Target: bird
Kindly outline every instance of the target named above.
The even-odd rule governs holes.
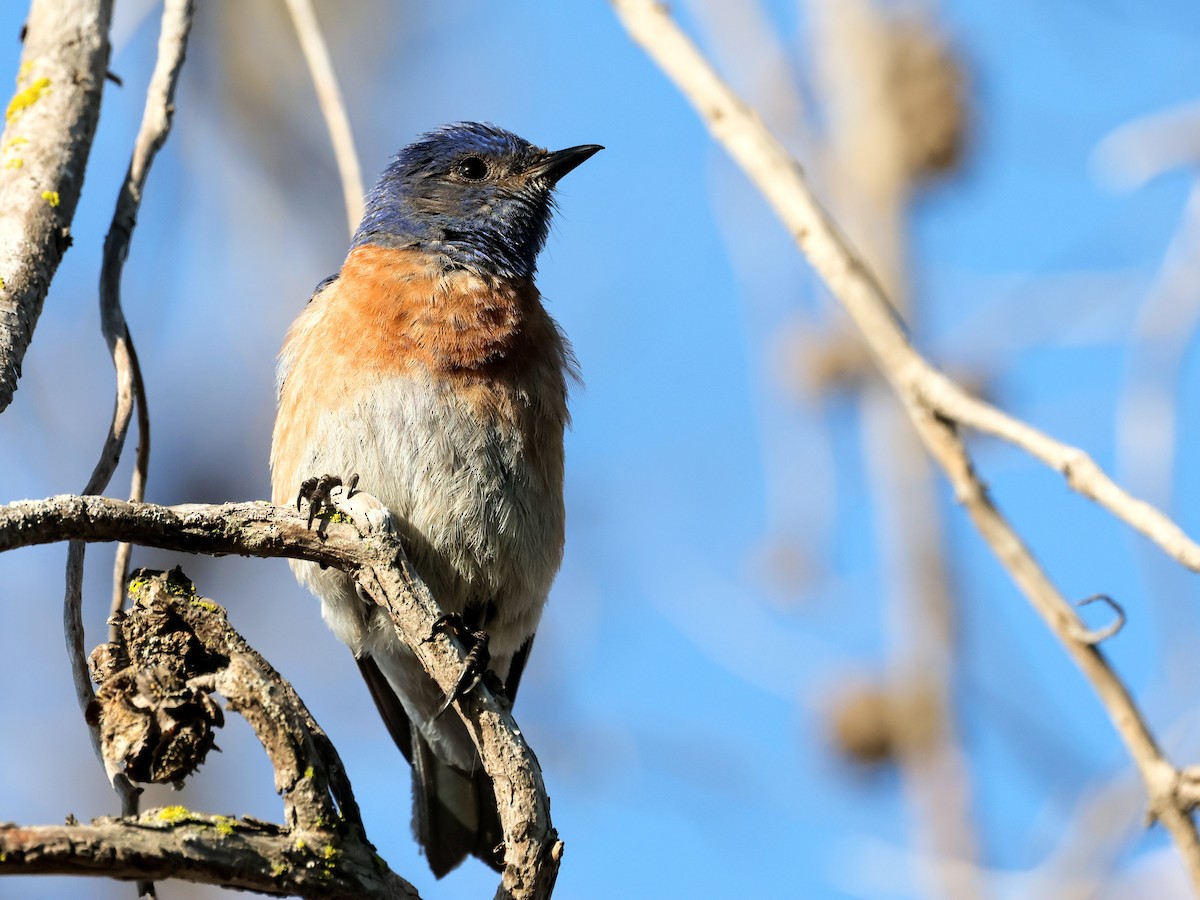
[[[273,502],[290,504],[346,477],[389,508],[409,561],[446,614],[486,643],[486,667],[512,701],[564,549],[564,431],[569,425],[568,388],[579,376],[573,350],[535,287],[536,261],[547,240],[559,180],[603,148],[591,143],[551,152],[492,124],[459,121],[425,133],[395,154],[365,198],[364,212],[339,271],[322,282],[288,331],[277,363],[277,411],[270,458]],[[504,853],[496,797],[464,725],[453,712],[443,715],[448,699],[394,632],[386,612],[361,598],[345,572],[293,560],[292,571],[319,599],[325,623],[353,653],[383,721],[413,771],[413,831],[438,879],[471,855],[502,871]]]

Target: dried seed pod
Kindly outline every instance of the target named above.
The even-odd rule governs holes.
[[[99,684],[96,700],[88,710],[89,721],[99,726],[104,757],[136,782],[171,783],[177,786],[201,765],[215,741],[214,729],[224,725],[223,711],[210,695],[211,677],[228,662],[209,653],[177,614],[154,603],[155,591],[145,589],[151,582],[177,596],[194,597],[194,589],[177,569],[165,577],[157,573],[137,572],[131,580],[132,609],[117,621],[123,640],[95,648],[89,660],[93,676]]]

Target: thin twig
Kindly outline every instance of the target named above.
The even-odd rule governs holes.
[[[340,175],[349,230],[352,235],[362,218],[364,190],[361,168],[343,98],[325,41],[310,0],[286,0],[313,82],[330,137]]]
[[[113,418],[105,444],[84,492],[93,495],[106,489],[119,460],[135,403],[142,409],[138,426],[149,428],[141,375],[120,300],[121,276],[150,167],[169,132],[173,114],[175,86],[184,57],[192,16],[192,0],[165,0],[155,69],[150,80],[144,112],[127,175],[119,193],[111,225],[105,241],[100,281],[101,328],[114,362],[117,384]],[[76,692],[81,709],[85,711],[95,698],[87,663],[82,608],[82,584],[84,569],[84,544],[72,541],[68,551],[64,605],[64,629]],[[139,792],[101,753],[98,730],[93,726],[89,729],[94,748],[122,802],[123,815],[135,814]],[[133,493],[140,496],[144,488],[149,439],[148,430],[142,432],[138,461],[133,478]],[[123,591],[125,556],[119,553],[113,604],[118,610]],[[138,888],[145,894],[151,887],[145,883]]]
[[[132,475],[129,499],[133,501],[142,501],[145,497],[145,487],[148,471],[151,440],[148,406],[143,378],[136,351],[131,338],[128,342],[129,356],[133,377],[133,390],[136,400],[137,430],[138,438]],[[127,582],[132,545],[123,541],[116,546],[113,571],[113,589],[110,614],[115,616],[124,605],[125,586]]]
[[[143,115],[126,178],[118,197],[111,225],[105,243],[100,280],[102,329],[114,358],[118,380],[118,395],[110,437],[92,480],[103,478],[103,484],[91,484],[88,493],[97,493],[107,485],[112,469],[100,467],[109,462],[114,467],[120,455],[129,424],[132,402],[138,406],[139,444],[131,488],[131,500],[143,499],[150,444],[149,420],[142,374],[121,305],[121,279],[149,171],[158,152],[167,140],[173,119],[175,89],[184,60],[193,17],[193,0],[165,0],[163,11],[156,64],[149,83]],[[127,551],[120,556],[114,579],[113,612],[120,609],[124,594]]]
[[[16,91],[7,108],[5,127],[0,143],[0,293],[0,412],[7,408],[16,389],[22,363],[52,279],[70,242],[70,227],[83,184],[85,168],[97,124],[110,51],[108,32],[112,11],[112,0],[33,0],[28,16]]]
[[[813,196],[801,170],[754,115],[725,84],[660,4],[647,0],[611,0],[627,29],[695,106],[713,135],[745,170],[788,227],[804,255],[856,323],[881,370],[901,398],[925,444],[946,473],[981,535],[1092,685],[1138,769],[1148,793],[1151,815],[1161,821],[1174,838],[1195,889],[1200,890],[1200,841],[1189,805],[1177,795],[1181,772],[1167,762],[1130,694],[1099,648],[1079,638],[1084,628],[1073,608],[1051,582],[1024,543],[992,503],[975,472],[955,425],[961,423],[1006,438],[1065,474],[1070,485],[1155,540],[1177,558],[1200,560],[1200,550],[1164,514],[1120,490],[1082,451],[1059,442],[971,396],[924,360],[911,346],[881,287]],[[1185,553],[1181,539],[1191,545]]]

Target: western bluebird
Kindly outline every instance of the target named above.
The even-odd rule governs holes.
[[[550,153],[490,124],[460,123],[432,131],[399,152],[366,197],[365,213],[340,272],[322,283],[285,338],[278,369],[278,410],[271,456],[274,501],[290,503],[310,475],[358,473],[362,485],[393,512],[410,560],[444,611],[489,636],[490,668],[513,697],[564,546],[563,432],[568,420],[566,383],[576,367],[568,342],[543,306],[533,280],[538,254],[546,241],[557,180],[602,148],[590,144]],[[438,878],[471,853],[499,870],[504,849],[494,793],[463,723],[453,715],[440,716],[444,697],[410,651],[398,640],[385,613],[360,599],[346,574],[309,563],[292,562],[296,577],[320,598],[325,622],[352,650],[390,732],[414,770],[414,832]]]

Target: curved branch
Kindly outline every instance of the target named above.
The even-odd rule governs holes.
[[[0,140],[0,269],[0,413],[9,405],[17,386],[23,360],[52,279],[70,240],[70,227],[82,187],[87,160],[97,124],[110,48],[107,35],[112,11],[112,0],[33,0],[29,14],[16,91],[7,108],[5,129]]]
[[[215,555],[231,554],[302,559],[336,567],[353,576],[363,593],[388,610],[397,632],[446,694],[452,692],[466,657],[459,643],[445,634],[427,641],[441,612],[405,557],[400,542],[374,514],[381,506],[361,490],[343,501],[341,488],[335,488],[331,499],[353,510],[355,521],[371,523],[363,527],[328,520],[310,531],[306,517],[292,508],[257,502],[217,505],[196,504],[167,507],[92,496],[64,496],[0,506],[0,552],[23,546],[61,541],[126,541],[170,550]],[[516,899],[549,896],[556,877],[563,846],[552,824],[540,767],[509,711],[481,684],[455,703],[475,741],[483,767],[495,785],[506,848],[504,876],[496,897]]]
[[[106,757],[141,782],[173,782],[184,779],[201,764],[212,745],[210,736],[223,718],[208,703],[192,702],[200,692],[217,691],[250,724],[275,769],[275,790],[283,796],[285,827],[306,832],[331,831],[337,826],[359,840],[365,836],[360,813],[338,754],[293,688],[233,627],[223,607],[197,595],[195,586],[178,568],[169,573],[138,570],[130,585],[132,609],[114,618],[119,640],[102,646],[91,655],[91,667],[100,685],[97,706],[88,712],[100,723]],[[152,673],[147,690],[141,675]]]
[[[117,373],[117,396],[109,436],[85,493],[101,493],[106,486],[122,450],[133,407],[136,402],[139,438],[130,493],[131,500],[143,500],[149,463],[150,431],[146,396],[140,365],[121,305],[121,279],[150,167],[169,135],[174,113],[174,95],[185,56],[194,12],[193,0],[164,0],[155,68],[148,85],[142,120],[124,183],[120,190],[104,248],[100,278],[101,326]],[[118,611],[123,602],[129,555],[129,545],[118,546],[114,568],[112,609]]]
[[[1055,587],[1023,541],[991,501],[956,428],[961,424],[992,433],[1021,447],[1065,475],[1070,486],[1143,533],[1186,566],[1200,570],[1200,549],[1166,515],[1120,489],[1083,451],[1064,444],[972,396],[928,363],[909,343],[902,324],[875,278],[813,195],[801,169],[753,113],[722,80],[661,4],[648,0],[610,0],[627,29],[694,105],[716,140],[735,158],[789,229],[800,250],[857,325],[881,371],[901,399],[920,437],[946,474],[980,534],[1094,688],[1142,778],[1149,796],[1151,815],[1163,823],[1175,841],[1195,889],[1200,890],[1200,839],[1188,805],[1179,797],[1180,771],[1167,762],[1132,697],[1101,651],[1087,640],[1089,634],[1070,604]]]
[[[84,493],[101,493],[107,486],[118,463],[135,403],[140,407],[139,424],[141,439],[133,479],[132,493],[139,500],[143,492],[149,448],[149,424],[141,373],[121,306],[120,281],[149,168],[168,135],[174,110],[174,91],[184,57],[192,16],[192,0],[165,0],[156,63],[148,88],[143,116],[126,176],[119,193],[110,229],[105,241],[100,279],[100,325],[114,362],[117,378],[116,399],[109,433]],[[73,541],[68,550],[63,616],[65,636],[78,702],[85,711],[95,698],[88,671],[81,606],[84,565],[84,545]],[[106,764],[106,774],[122,801],[122,812],[127,815],[136,812],[138,794],[126,779]],[[113,607],[120,609],[128,551],[119,549],[117,555]],[[95,727],[90,729],[93,745],[103,760]]]

